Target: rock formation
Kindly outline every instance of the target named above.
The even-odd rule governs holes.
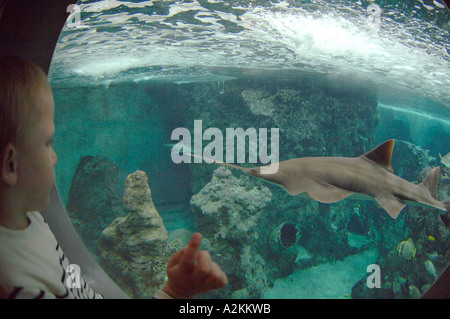
[[[123,216],[123,207],[121,203],[122,190],[119,184],[119,167],[107,158],[99,156],[85,156],[81,158],[73,178],[69,193],[66,207],[72,222],[86,245],[90,251],[97,254],[98,242],[102,230],[110,224],[116,217]]]
[[[262,238],[258,228],[258,219],[262,213],[262,211],[271,200],[272,196],[268,188],[261,186],[256,186],[251,189],[247,189],[240,185],[241,181],[232,175],[231,171],[223,167],[219,167],[215,170],[211,181],[197,194],[192,197],[191,203],[196,219],[196,227],[210,243],[209,250],[214,259],[229,277],[230,284],[219,292],[221,297],[229,297],[242,294],[245,288],[245,295],[251,298],[258,298],[267,286],[267,277],[264,269],[265,262],[255,249],[256,243]]]
[[[124,206],[128,213],[126,217],[116,219],[103,231],[99,241],[99,248],[101,252],[102,265],[106,268],[108,272],[130,296],[141,298],[151,298],[154,292],[163,285],[166,275],[166,264],[171,254],[182,247],[173,243],[168,243],[168,235],[161,218],[152,201],[150,190],[145,172],[137,171],[128,176],[125,182],[125,187],[123,201]]]
[[[239,184],[239,180],[232,175],[231,171],[223,167],[219,167],[214,171],[212,180],[197,194],[191,197],[191,204],[196,214],[197,229],[205,234],[211,234],[215,239],[219,238],[226,239],[233,242],[238,242],[242,240],[249,241],[258,239],[257,220],[261,211],[271,200],[271,194],[268,188],[256,186],[249,191]]]

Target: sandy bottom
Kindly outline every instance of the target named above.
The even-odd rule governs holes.
[[[278,279],[274,282],[274,287],[266,289],[262,298],[269,299],[342,299],[349,298],[353,287],[363,276],[367,274],[367,266],[376,262],[378,258],[378,249],[370,249],[358,254],[353,255],[346,257],[343,261],[338,261],[332,264],[327,263],[318,265],[310,268],[296,271],[292,274],[286,277]]]

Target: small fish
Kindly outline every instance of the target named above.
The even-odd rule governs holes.
[[[409,295],[410,299],[419,299],[421,296],[421,294],[419,290],[416,286],[412,285],[409,285],[408,289],[409,291]]]
[[[403,241],[399,243],[397,247],[398,255],[401,256],[407,260],[410,260],[414,258],[417,250],[413,241],[412,238],[408,238],[408,240]]]
[[[344,298],[347,299],[351,299],[351,294],[348,294],[344,295]]]
[[[436,270],[434,266],[434,265],[430,260],[426,260],[424,263],[425,268],[429,274],[433,276],[435,279],[437,276]]]
[[[433,236],[429,235],[428,238],[429,241],[434,242],[435,240],[435,238]]]

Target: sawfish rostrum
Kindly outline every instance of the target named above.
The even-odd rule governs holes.
[[[421,184],[414,184],[405,180],[394,174],[391,164],[391,157],[394,144],[394,140],[388,140],[364,155],[355,158],[343,157],[303,157],[280,162],[278,169],[275,173],[269,174],[264,173],[264,166],[252,168],[246,168],[221,162],[217,163],[236,168],[248,174],[282,186],[289,194],[294,195],[305,193],[315,200],[324,203],[331,203],[338,202],[355,193],[366,195],[375,199],[379,204],[394,220],[406,205],[404,201],[413,201],[445,211],[450,212],[450,199],[440,202],[437,197],[437,186],[441,167],[435,167]],[[448,225],[449,212],[442,219]]]

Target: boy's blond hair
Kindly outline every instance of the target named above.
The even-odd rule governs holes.
[[[24,133],[32,125],[37,113],[34,100],[39,90],[43,88],[50,88],[46,75],[41,68],[31,62],[21,58],[7,55],[0,55],[0,153],[8,143],[12,143],[17,146],[23,142]]]

